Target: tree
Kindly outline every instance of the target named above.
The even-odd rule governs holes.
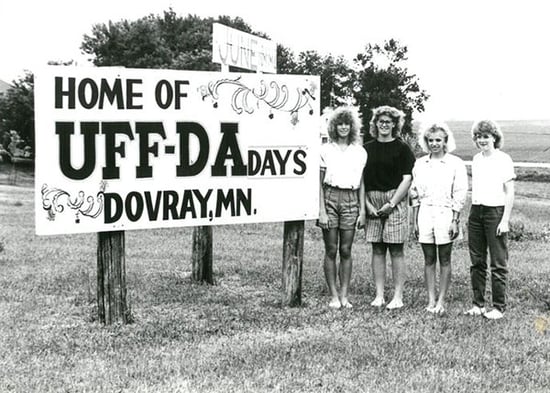
[[[185,18],[178,17],[173,11],[164,11],[164,17],[151,15],[132,21],[124,20],[93,25],[91,34],[84,36],[81,48],[83,52],[92,55],[93,64],[99,66],[120,66],[138,68],[179,68],[186,67],[188,63],[192,64],[192,69],[207,70],[212,69],[211,62],[203,52],[208,43],[208,33],[205,25],[200,18],[190,15]]]
[[[334,107],[340,105],[349,103],[353,95],[353,72],[343,56],[335,57],[331,55],[322,56],[315,51],[306,51],[300,53],[293,73],[311,75],[319,75],[321,81],[320,104],[322,109],[328,107]]]
[[[293,52],[288,48],[280,44],[277,44],[277,74],[296,74],[297,65],[294,56]]]
[[[209,71],[214,70],[219,70],[219,65],[212,63],[212,23],[218,22],[245,32],[265,37],[264,33],[252,31],[251,27],[239,17],[220,16],[216,19],[209,17],[204,19],[194,15],[183,17],[179,16],[170,8],[161,15],[150,15],[134,21],[122,20],[118,22],[109,22],[105,24],[95,24],[90,35],[85,35],[81,47],[82,51],[92,56],[93,64],[99,66],[120,66],[138,68],[153,68]]]
[[[0,134],[14,130],[20,136],[21,140],[20,144],[29,145],[34,150],[34,77],[31,72],[26,71],[25,75],[19,79],[12,82],[13,87],[8,90],[4,97],[0,98]],[[25,147],[23,146],[16,146],[19,148]]]
[[[356,70],[354,94],[356,101],[359,106],[364,129],[365,139],[370,139],[369,124],[372,117],[372,109],[382,105],[390,105],[402,110],[406,115],[406,120],[402,132],[409,136],[412,132],[412,117],[414,112],[424,112],[424,103],[430,96],[419,87],[418,79],[415,74],[410,74],[405,65],[407,58],[408,49],[393,38],[381,45],[377,44],[367,44],[364,53],[358,54],[354,60]]]

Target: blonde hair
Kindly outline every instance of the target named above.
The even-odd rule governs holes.
[[[389,116],[393,120],[394,124],[392,131],[392,137],[395,137],[399,135],[405,122],[405,113],[402,111],[390,106],[380,106],[372,110],[373,114],[370,123],[369,132],[374,138],[378,138],[378,128],[376,123],[381,116]]]
[[[336,109],[332,112],[328,121],[328,132],[329,136],[332,141],[336,141],[338,139],[337,128],[338,124],[349,124],[351,129],[348,138],[348,144],[355,143],[359,142],[360,132],[360,124],[358,112],[356,108],[349,106],[341,106]]]
[[[501,148],[503,145],[503,134],[498,124],[491,120],[481,120],[474,123],[471,130],[471,135],[474,142],[477,147],[476,135],[481,134],[489,134],[493,136],[495,140],[494,147],[497,148]]]
[[[445,152],[450,153],[456,149],[456,144],[454,136],[452,132],[446,123],[437,121],[438,122],[430,122],[422,125],[418,133],[418,143],[424,152],[430,153],[430,151],[427,140],[428,134],[439,131],[443,132],[445,136]]]

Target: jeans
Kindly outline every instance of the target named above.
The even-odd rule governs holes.
[[[504,210],[503,206],[494,207],[481,205],[472,205],[468,221],[468,227],[469,249],[471,264],[470,273],[473,292],[473,303],[479,307],[484,307],[485,301],[485,292],[487,272],[487,252],[489,249],[492,292],[492,299],[493,307],[504,313],[506,306],[507,268],[508,257],[507,238],[507,232],[498,237],[496,234],[497,227],[501,220]]]

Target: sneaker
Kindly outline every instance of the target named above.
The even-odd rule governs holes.
[[[488,319],[495,320],[503,318],[504,314],[500,311],[498,309],[494,309],[484,314],[483,316]]]
[[[473,306],[471,309],[464,312],[465,315],[474,316],[486,315],[486,309],[483,307]]]

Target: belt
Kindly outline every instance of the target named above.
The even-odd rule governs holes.
[[[348,191],[354,191],[358,189],[350,188],[344,188],[336,186],[331,185],[326,183],[324,183],[323,186],[326,187],[335,188],[333,189]]]

